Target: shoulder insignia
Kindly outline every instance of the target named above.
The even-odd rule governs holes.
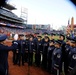
[[[76,54],[75,54],[71,57],[74,59],[76,59]]]
[[[58,53],[57,58],[60,58],[62,56],[59,54]]]

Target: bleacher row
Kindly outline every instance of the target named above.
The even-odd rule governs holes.
[[[17,20],[21,22],[23,22],[23,19],[20,18],[13,13],[7,10],[0,8],[0,14],[9,18],[11,18],[15,20]]]

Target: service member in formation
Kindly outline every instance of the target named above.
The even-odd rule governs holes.
[[[32,35],[30,35],[29,41],[28,54],[28,63],[31,67],[33,63],[33,53],[35,50],[35,44],[33,38],[34,40],[34,36]]]
[[[48,49],[47,58],[47,70],[50,74],[51,73],[52,61],[52,54],[55,48],[54,43],[55,41],[54,40],[50,40]]]
[[[55,75],[60,75],[61,69],[62,64],[61,63],[62,54],[61,47],[61,42],[62,41],[59,40],[55,41],[55,48],[52,55],[52,73]]]
[[[48,33],[46,32],[43,33],[44,36],[42,40],[42,44],[44,41],[45,37],[49,36],[48,35]]]
[[[16,65],[17,63],[17,58],[18,52],[17,54],[18,50],[18,49],[14,50],[13,51],[13,64]],[[18,38],[18,34],[15,34],[14,36],[14,40],[11,42],[16,42],[17,44]]]
[[[28,52],[29,40],[29,35],[26,35],[25,44],[25,62],[29,61],[28,60]]]
[[[43,38],[41,36],[37,36],[37,40],[35,53],[35,62],[37,67],[39,67],[41,63],[41,59],[42,47],[42,42],[41,38]]]
[[[47,69],[47,55],[49,43],[49,38],[50,37],[46,36],[45,35],[44,42],[42,42],[43,47],[42,54],[42,65],[43,69]]]
[[[76,65],[76,37],[75,37],[71,39],[71,44],[70,44],[72,48],[71,49],[69,53],[69,62],[70,60],[68,68],[69,73],[73,70]]]
[[[65,50],[65,56],[64,54],[65,57],[64,62],[65,66],[64,64],[64,69],[65,75],[69,74],[68,73],[68,66],[70,61],[69,60],[68,56],[71,49],[70,42],[71,44],[71,37],[66,37],[66,41]]]
[[[62,45],[61,44],[62,50],[62,70],[65,71],[64,67],[65,63],[64,63],[66,58],[65,55],[65,46],[66,44],[64,40],[65,40],[65,35],[63,34],[59,34],[59,40],[61,41]]]
[[[51,33],[51,40],[55,40],[55,34],[53,33]]]
[[[18,46],[18,53],[17,62],[19,66],[22,64],[24,67],[25,57],[24,59],[25,50],[25,46],[24,35],[22,34],[19,35]],[[22,62],[23,63],[21,63],[21,62]]]

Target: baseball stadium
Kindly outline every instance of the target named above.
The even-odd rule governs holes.
[[[74,17],[71,18],[71,23],[70,25],[68,21],[68,23],[65,29],[66,30],[56,30],[52,28],[50,24],[28,24],[27,21],[28,21],[26,18],[26,20],[21,17],[17,16],[16,14],[11,11],[16,10],[18,9],[13,5],[7,2],[5,2],[3,6],[2,4],[0,7],[0,52],[0,75],[75,75],[76,73],[75,68],[76,70],[76,24],[74,24]]]

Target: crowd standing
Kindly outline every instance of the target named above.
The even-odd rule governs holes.
[[[75,52],[76,48],[76,37],[72,37],[66,36],[66,42],[65,39],[65,35],[61,34],[60,34],[58,39],[56,41],[55,38],[56,34],[52,33],[49,39],[48,34],[49,33],[44,33],[44,38],[42,38],[42,36],[37,33],[36,34],[35,38],[31,33],[30,35],[26,35],[26,37],[24,40],[24,35],[22,34],[19,35],[19,39],[17,40],[13,40],[18,43],[18,49],[16,49],[13,53],[13,62],[15,66],[16,64],[20,66],[21,66],[21,63],[24,67],[24,63],[28,63],[30,67],[31,66],[33,65],[33,64],[37,66],[38,67],[40,67],[47,71],[51,74],[57,75],[57,72],[60,75],[64,70],[65,75],[66,75],[71,72],[71,69],[72,71],[74,67],[76,62],[76,50]]]
[[[25,63],[28,63],[29,67],[30,66],[36,65],[34,66],[39,67],[50,73],[50,75],[52,74],[55,75],[61,75],[64,71],[65,75],[68,75],[74,68],[76,64],[76,37],[74,36],[75,37],[66,36],[62,34],[59,34],[58,38],[59,37],[56,41],[56,34],[53,33],[49,36],[51,37],[48,37],[48,33],[45,32],[44,35],[43,39],[42,36],[38,33],[37,32],[35,36],[31,35],[33,34],[28,35],[20,34],[18,35],[18,39],[12,41],[12,46],[9,47],[9,46],[4,45],[3,41],[4,42],[6,38],[3,39],[4,35],[3,38],[1,35],[0,41],[1,39],[0,44],[0,49],[2,53],[0,53],[0,58],[3,59],[5,58],[5,62],[4,60],[2,61],[1,59],[0,64],[1,65],[3,64],[3,66],[5,72],[2,73],[6,73],[3,75],[8,75],[8,60],[7,62],[8,55],[8,51],[12,50],[13,54],[13,64],[16,65],[23,66],[25,65],[26,67]],[[3,62],[5,63],[4,65]],[[25,39],[24,37],[25,35]]]

